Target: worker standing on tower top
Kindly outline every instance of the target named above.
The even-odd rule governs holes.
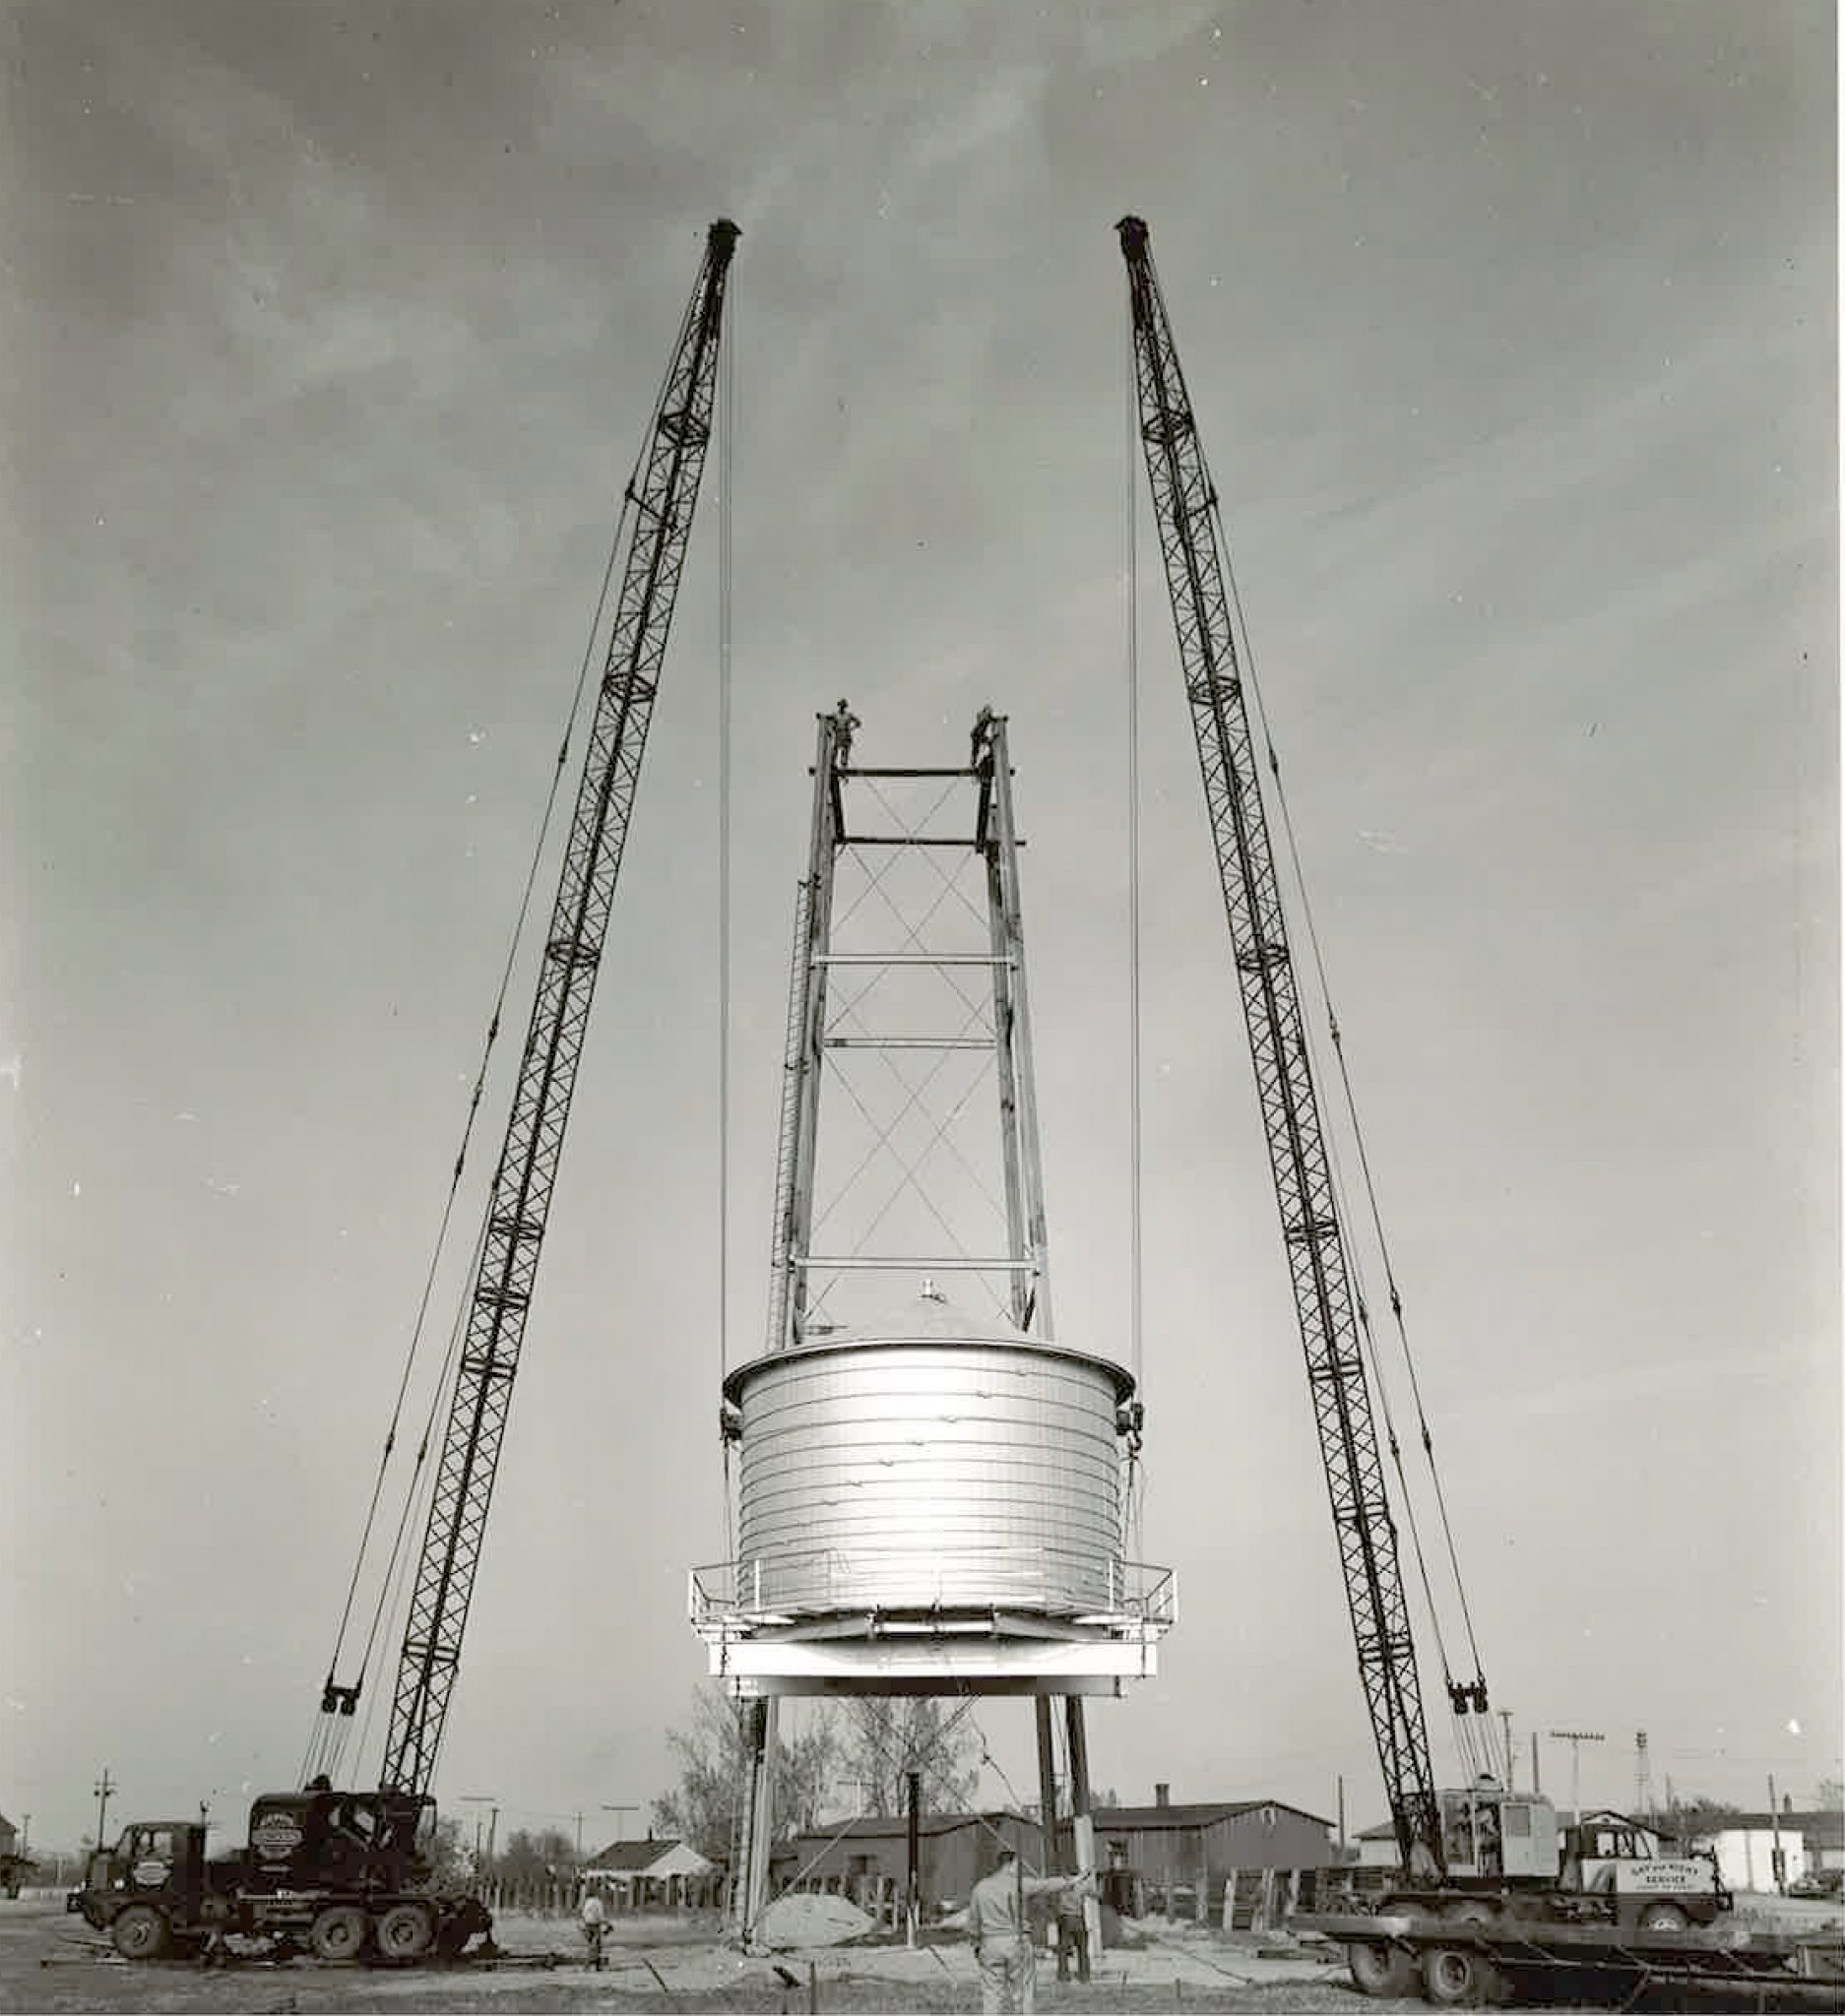
[[[835,767],[842,770],[847,767],[855,731],[861,725],[859,719],[852,712],[846,699],[842,697],[835,712]]]
[[[1087,1871],[1072,1877],[1032,1877],[1024,1875],[1015,1847],[1001,1844],[996,1868],[972,1888],[968,1913],[968,1928],[980,1970],[983,2016],[1001,2016],[1001,2011],[1030,2016],[1034,2008],[1035,1955],[1026,1902],[1031,1898],[1080,1891],[1093,1880]]]
[[[983,705],[978,714],[971,732],[970,769],[978,773],[983,767],[984,761],[989,761],[992,737],[999,721],[990,706]]]

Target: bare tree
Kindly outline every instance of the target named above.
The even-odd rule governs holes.
[[[558,1828],[547,1828],[535,1833],[522,1829],[513,1831],[496,1859],[497,1873],[510,1882],[536,1883],[562,1878],[570,1874],[576,1866],[574,1844],[569,1834]]]
[[[860,1784],[866,1812],[890,1817],[905,1809],[907,1773],[919,1772],[922,1810],[931,1812],[965,1810],[977,1795],[981,1770],[980,1739],[959,1711],[944,1717],[941,1701],[931,1697],[854,1697],[847,1703],[846,1776]]]
[[[737,1706],[718,1688],[705,1686],[695,1694],[689,1728],[668,1732],[668,1741],[681,1769],[678,1785],[652,1801],[652,1825],[658,1834],[683,1840],[713,1860],[729,1860],[749,1763],[744,1725]],[[814,1828],[839,1766],[839,1737],[831,1712],[822,1707],[790,1741],[778,1736],[773,1765],[776,1840],[785,1840]]]

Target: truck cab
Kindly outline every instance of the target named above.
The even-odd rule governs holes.
[[[129,1926],[197,1922],[203,1915],[203,1901],[209,1885],[205,1826],[197,1820],[161,1820],[130,1823],[112,1848],[92,1854],[82,1889],[74,1894],[85,1921],[99,1930],[113,1930],[118,1920],[129,1914]]]
[[[1617,1812],[1602,1811],[1586,1815],[1561,1832],[1563,1886],[1588,1896],[1648,1901],[1639,1912],[1640,1922],[1655,1930],[1710,1922],[1732,1903],[1721,1882],[1713,1859],[1703,1856],[1662,1856],[1658,1836],[1637,1821]]]

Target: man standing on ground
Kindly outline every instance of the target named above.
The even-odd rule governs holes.
[[[1081,1889],[1074,1888],[1063,1891],[1055,1905],[1057,1944],[1057,1980],[1065,1983],[1069,1978],[1069,1961],[1073,1952],[1077,1965],[1077,1977],[1080,1984],[1088,1985],[1091,1976],[1085,1895]]]
[[[581,1923],[589,1954],[589,1965],[596,1971],[604,1971],[604,1942],[606,1924],[605,1908],[597,1888],[586,1888],[580,1907]]]
[[[1034,2008],[1035,1955],[1026,1904],[1028,1899],[1079,1891],[1091,1880],[1087,1872],[1071,1877],[1029,1877],[1023,1873],[1015,1847],[1001,1844],[996,1869],[974,1886],[969,1903],[968,1926],[981,1976],[983,2016],[1030,2016]]]

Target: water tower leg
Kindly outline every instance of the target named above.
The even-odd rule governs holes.
[[[1065,1696],[1066,1731],[1071,1780],[1073,1852],[1076,1869],[1094,1871],[1096,1862],[1083,1702],[1079,1695]],[[1092,1895],[1084,1901],[1084,1912],[1088,1949],[1092,1965],[1102,1957],[1099,1897]]]
[[[1055,1821],[1056,1809],[1051,1699],[1049,1695],[1039,1694],[1034,1697],[1041,1804],[1041,1868],[1044,1873],[1050,1873],[1056,1866]]]
[[[755,1699],[749,1705],[747,1732],[748,1750],[743,1825],[737,1834],[743,1861],[733,1886],[738,1934],[745,1945],[754,1940],[757,1922],[767,1903],[773,1804],[772,1765],[776,1726],[776,1703],[773,1697]]]

